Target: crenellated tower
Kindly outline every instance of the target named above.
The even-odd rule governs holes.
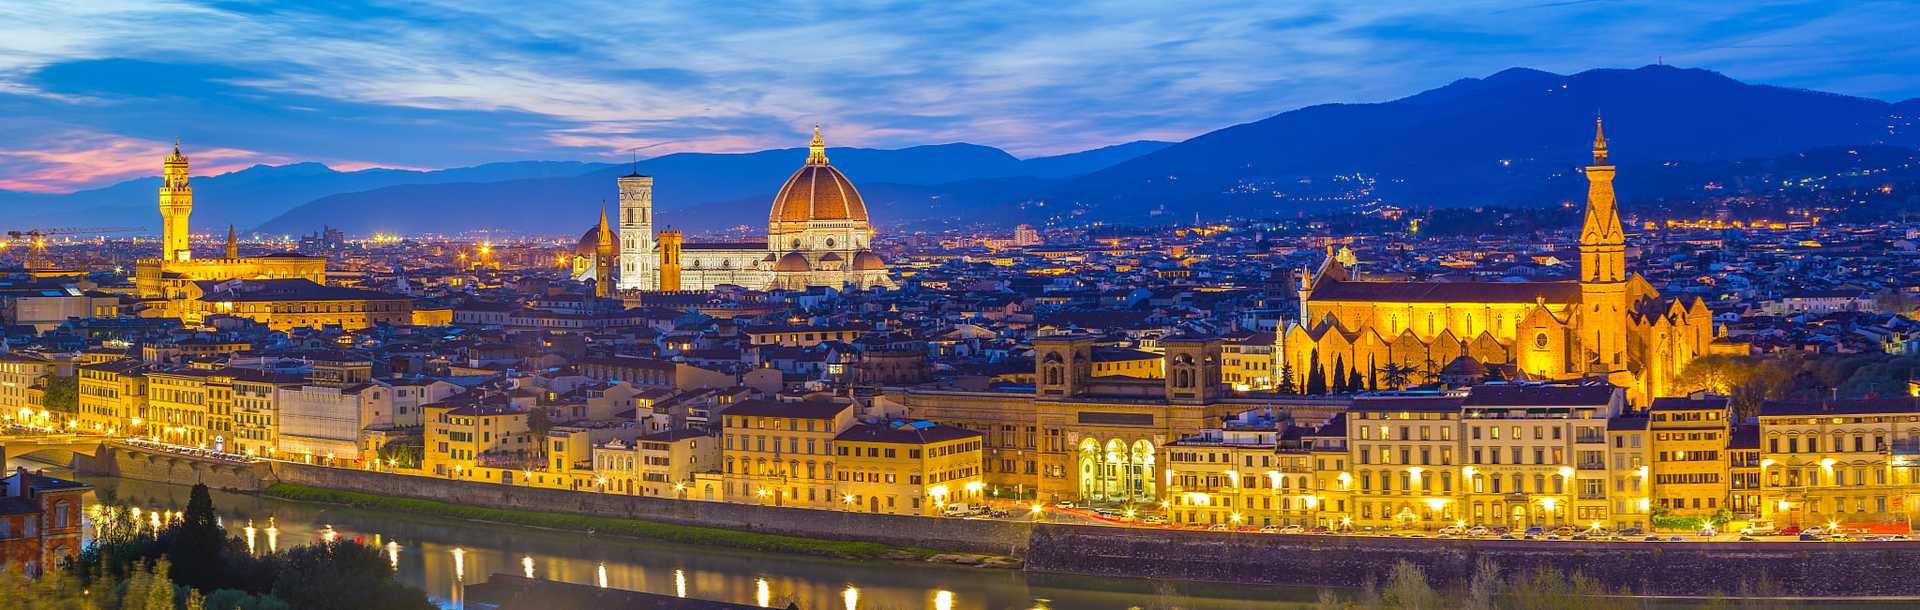
[[[191,259],[189,220],[193,204],[192,190],[189,184],[189,159],[181,153],[178,139],[173,150],[163,163],[163,184],[159,191],[159,205],[163,222],[161,259],[165,262],[183,262]]]
[[[1597,116],[1593,146],[1593,163],[1585,168],[1589,189],[1579,244],[1581,309],[1580,334],[1587,363],[1570,363],[1572,369],[1585,368],[1590,374],[1624,370],[1626,366],[1626,295],[1627,281],[1624,257],[1624,236],[1613,187],[1616,166],[1611,164],[1601,119]]]
[[[637,162],[633,172],[618,179],[620,256],[621,266],[619,277],[619,287],[624,290],[654,290],[660,287],[658,260],[654,252],[653,214],[653,177],[638,173]]]

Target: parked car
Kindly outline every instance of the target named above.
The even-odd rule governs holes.
[[[1487,536],[1491,533],[1490,529],[1484,526],[1475,526],[1465,530],[1465,535],[1473,537],[1483,537]]]
[[[1802,531],[1797,538],[1801,541],[1823,541],[1824,537],[1808,531]]]
[[[1447,526],[1440,529],[1438,533],[1444,536],[1457,536],[1465,533],[1465,529],[1458,526]]]
[[[1164,516],[1156,514],[1148,515],[1141,518],[1140,522],[1147,524],[1157,525],[1166,523],[1166,520]]]
[[[1300,534],[1305,533],[1305,528],[1296,524],[1294,525],[1287,525],[1278,529],[1278,533],[1285,534]]]
[[[1644,536],[1643,541],[1652,542],[1657,542],[1662,541],[1660,537],[1656,535],[1649,535],[1645,537]]]
[[[1308,533],[1315,534],[1328,534],[1333,531],[1327,526],[1321,525],[1317,525],[1310,529]]]
[[[1228,531],[1228,527],[1224,524],[1220,524],[1216,523],[1208,526],[1206,531]]]
[[[1800,533],[1803,537],[1809,535],[1823,538],[1830,534],[1829,533],[1826,528],[1819,526],[1814,526],[1803,529]]]
[[[1697,532],[1697,535],[1704,537],[1711,538],[1717,536],[1718,534],[1717,530],[1710,526],[1702,529]]]
[[[1641,536],[1645,534],[1643,529],[1635,527],[1629,527],[1622,530],[1618,533],[1622,536],[1627,536],[1631,537],[1636,536]]]
[[[1747,526],[1741,529],[1739,533],[1743,535],[1752,536],[1774,535],[1777,531],[1773,522],[1774,521],[1763,519],[1750,520]]]
[[[1263,533],[1279,533],[1279,528],[1274,525],[1269,524],[1263,526],[1258,529],[1258,532]]]
[[[1524,535],[1528,537],[1537,537],[1543,535],[1545,532],[1544,528],[1540,527],[1530,527],[1524,530]]]

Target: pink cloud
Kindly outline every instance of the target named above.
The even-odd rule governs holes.
[[[171,152],[172,143],[88,132],[67,132],[56,138],[42,141],[37,148],[22,150],[0,150],[0,159],[5,160],[5,168],[0,170],[0,189],[47,193],[66,193],[133,178],[158,175],[164,158]],[[189,142],[182,150],[192,161],[194,176],[208,176],[235,171],[260,163],[285,163],[291,161],[288,157],[235,148],[194,149]]]

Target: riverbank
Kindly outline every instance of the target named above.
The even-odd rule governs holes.
[[[871,542],[828,540],[636,520],[459,505],[436,501],[386,496],[276,482],[260,493],[265,496],[290,501],[320,503],[498,524],[514,525],[696,545],[706,545],[762,552],[798,554],[848,559],[926,560],[939,555],[937,551],[925,548],[897,546]]]

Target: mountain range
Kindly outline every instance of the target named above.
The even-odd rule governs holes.
[[[1220,129],[1177,143],[1141,141],[1054,157],[1020,159],[998,149],[961,142],[896,149],[829,148],[828,155],[858,186],[881,230],[1022,222],[1154,222],[1174,219],[1284,216],[1333,208],[1560,204],[1584,194],[1578,167],[1588,162],[1596,114],[1604,118],[1623,200],[1669,198],[1696,191],[1707,181],[1761,185],[1797,171],[1815,175],[1909,154],[1920,145],[1920,100],[1884,101],[1740,82],[1711,71],[1648,65],[1637,69],[1596,69],[1567,76],[1519,67],[1381,103],[1315,105]],[[349,232],[451,233],[474,229],[506,229],[523,233],[573,234],[593,224],[596,208],[615,199],[615,177],[637,170],[656,177],[657,224],[701,232],[739,225],[760,227],[773,192],[805,158],[804,148],[737,154],[680,153],[627,164],[523,161],[427,172],[380,169],[341,173],[313,163],[255,168],[196,180],[196,227],[237,224],[267,234],[298,234],[329,225]],[[156,224],[153,177],[63,196],[0,192],[0,208],[18,211],[28,224]],[[1874,156],[1803,153],[1846,146],[1876,146]]]

